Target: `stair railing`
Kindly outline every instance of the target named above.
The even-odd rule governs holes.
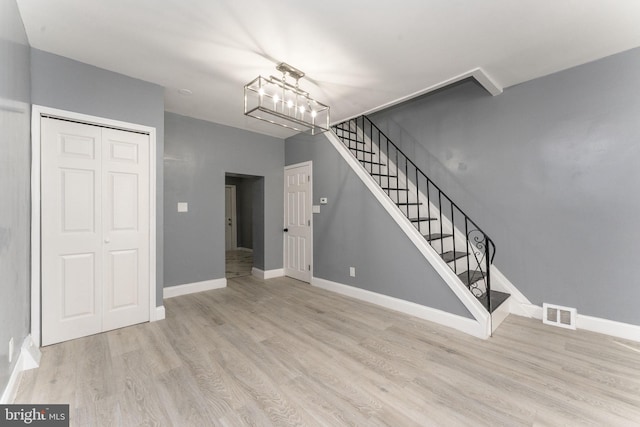
[[[395,203],[436,251],[447,263],[454,272],[467,287],[483,304],[488,311],[492,312],[490,293],[491,287],[491,274],[490,267],[495,256],[495,245],[486,233],[454,202],[395,144],[366,116],[360,116],[345,122],[332,126],[334,132],[390,197],[395,196]],[[452,249],[445,251],[445,240],[450,238]],[[425,208],[421,203],[421,194],[427,203]],[[458,242],[467,242],[463,249]]]

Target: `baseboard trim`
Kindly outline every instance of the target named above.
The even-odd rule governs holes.
[[[408,301],[347,285],[312,276],[311,283],[313,286],[377,305],[396,311],[449,327],[479,338],[484,339],[488,338],[486,327],[474,319],[467,318],[429,307]]]
[[[163,290],[163,298],[171,298],[183,295],[200,292],[217,289],[224,288],[227,286],[227,278],[222,278],[220,279],[216,279],[192,283],[166,287]]]
[[[37,346],[33,342],[30,335],[28,335],[23,342],[19,356],[16,362],[6,387],[0,398],[0,404],[9,404],[14,403],[23,371],[33,369],[39,367],[40,358],[41,354]]]
[[[155,309],[155,317],[153,320],[153,321],[157,321],[162,320],[166,318],[166,313],[165,308],[162,304],[162,306],[157,306]]]
[[[253,249],[249,248],[241,247],[237,247],[236,250],[241,251],[249,252],[253,252]]]
[[[576,329],[582,329],[632,341],[640,342],[640,326],[581,314],[576,314]],[[529,317],[542,320],[543,312],[542,307],[531,304],[522,307],[527,314],[523,317]]]
[[[268,270],[265,271],[254,267],[252,269],[252,275],[260,279],[266,280],[278,277],[283,277],[284,275],[284,269],[280,269]]]

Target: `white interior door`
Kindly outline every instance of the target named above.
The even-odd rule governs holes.
[[[103,128],[102,135],[103,219],[102,223],[104,283],[103,306],[103,330],[110,330],[142,322],[149,320],[149,196],[149,146],[148,135]]]
[[[50,119],[42,119],[41,196],[42,303],[42,340],[45,345],[100,332],[102,325],[102,242],[101,129],[97,127]]]
[[[42,337],[43,346],[149,320],[149,151],[148,136],[60,120],[43,118],[41,124],[41,188]]]
[[[225,249],[228,251],[237,249],[237,239],[236,216],[236,185],[226,185],[225,188]]]
[[[311,191],[311,163],[285,167],[285,191],[284,198],[285,202],[284,217],[284,271],[285,275],[310,283],[312,258],[311,229],[311,204],[312,200]]]

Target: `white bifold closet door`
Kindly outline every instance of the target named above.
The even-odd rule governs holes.
[[[42,344],[47,345],[147,321],[149,320],[149,200],[149,135],[48,118],[41,118],[41,221]]]

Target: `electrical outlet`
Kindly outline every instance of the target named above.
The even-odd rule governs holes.
[[[350,267],[349,272],[349,273],[351,277],[355,277],[355,267]]]
[[[9,351],[8,358],[10,364],[12,361],[14,349],[14,339],[12,336],[9,341]]]

